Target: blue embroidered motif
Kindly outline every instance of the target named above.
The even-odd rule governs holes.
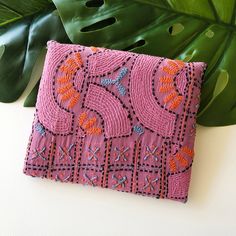
[[[134,132],[135,132],[139,135],[143,134],[144,133],[144,129],[140,126],[139,125],[135,125],[133,128]]]
[[[128,68],[124,67],[123,67],[120,72],[116,79],[114,80],[107,78],[105,78],[101,79],[101,83],[103,86],[114,85],[118,88],[117,89],[122,96],[124,96],[126,93],[126,88],[122,85],[120,81],[121,81],[128,72]]]
[[[124,188],[125,187],[125,183],[127,179],[127,178],[128,177],[124,176],[120,178],[116,177],[116,176],[114,173],[112,176],[112,179],[116,180],[117,183],[113,185],[112,184],[112,189],[114,189],[120,186]]]
[[[36,131],[38,132],[43,136],[45,136],[46,132],[45,133],[45,129],[39,122],[34,125],[36,126],[34,126]]]
[[[89,177],[85,172],[84,175],[83,175],[86,182],[85,184],[87,185],[90,184],[94,187],[96,186],[95,182],[99,179],[98,178],[97,176]]]

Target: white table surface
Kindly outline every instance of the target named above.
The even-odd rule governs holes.
[[[161,200],[99,188],[86,187],[74,184],[65,184],[44,179],[30,177],[23,174],[22,169],[33,117],[34,108],[24,108],[22,99],[12,104],[0,104],[0,150],[1,154],[0,173],[0,235],[44,236],[48,235],[83,236],[91,235],[98,236],[134,235],[138,236],[177,235],[197,236],[208,235],[236,235],[236,126],[213,128],[198,126],[197,131],[195,150],[196,155],[194,161],[188,202],[184,204],[168,200]]]

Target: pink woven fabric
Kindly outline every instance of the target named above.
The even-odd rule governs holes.
[[[200,62],[190,63],[128,52],[76,45],[60,44],[54,41],[49,41],[47,53],[36,106],[36,111],[24,166],[24,173],[31,176],[53,179],[58,181],[78,183],[112,189],[160,198],[166,198],[186,202],[188,193],[193,156],[196,116],[199,104],[200,90],[202,79],[206,65]]]

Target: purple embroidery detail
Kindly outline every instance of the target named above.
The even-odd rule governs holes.
[[[120,187],[124,188],[125,186],[125,182],[127,181],[127,177],[126,176],[120,177],[116,177],[115,173],[114,175],[113,173],[112,178],[113,179],[117,182],[113,185],[112,186],[113,190],[114,189],[118,187]]]
[[[65,156],[68,156],[71,161],[72,159],[70,152],[71,150],[74,146],[74,144],[71,144],[68,149],[64,148],[60,146],[59,145],[60,157],[59,159],[61,160],[64,159]]]
[[[117,152],[118,152],[117,156],[115,160],[116,162],[121,160],[121,159],[125,161],[127,161],[126,153],[129,149],[129,147],[124,148],[123,146],[120,150],[118,147],[116,147],[113,149]]]
[[[96,153],[98,152],[100,148],[98,148],[98,147],[93,150],[89,147],[88,150],[90,154],[91,152],[91,154],[88,158],[88,160],[93,160],[93,159],[97,161],[98,159],[98,157]]]
[[[153,157],[155,161],[158,161],[158,156],[156,154],[158,147],[157,146],[152,149],[148,146],[146,146],[146,153],[147,153],[145,157],[144,158],[145,162],[149,157]]]
[[[86,182],[85,184],[89,185],[89,184],[95,187],[96,185],[96,183],[95,183],[98,179],[98,177],[97,176],[89,177],[85,172],[84,175],[83,175]]]
[[[143,188],[143,190],[145,190],[149,188],[150,188],[151,191],[154,191],[155,190],[154,185],[154,184],[160,179],[156,178],[152,180],[150,180],[150,179],[147,175],[145,178],[145,184]]]
[[[40,158],[45,161],[47,159],[42,155],[45,153],[46,147],[44,147],[40,150],[34,149],[34,151],[33,156],[29,159],[33,160],[39,158]]]

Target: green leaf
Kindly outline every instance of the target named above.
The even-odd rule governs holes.
[[[229,79],[229,75],[227,71],[223,70],[221,71],[220,71],[213,93],[212,97],[210,101],[204,109],[200,112],[199,116],[202,116],[200,115],[206,111],[204,110],[208,110],[206,109],[211,105],[218,95],[220,95],[220,93],[224,90],[228,83]]]
[[[38,12],[48,8],[50,6],[50,2],[47,0],[29,0],[25,1],[21,0],[0,0],[0,26],[4,25],[9,23],[23,18],[30,15],[33,15]]]
[[[24,102],[24,106],[27,107],[33,107],[35,105],[36,101],[39,88],[39,85],[40,81],[38,81],[30,93],[27,97],[25,101]]]
[[[5,50],[5,45],[1,45],[0,48],[0,60],[3,55]]]
[[[236,73],[235,59],[236,43],[235,9],[236,5],[235,0],[220,1],[216,0],[141,0],[132,1],[130,0],[125,1],[121,0],[75,0],[71,1],[63,0],[53,0],[58,10],[70,40],[74,43],[112,48],[124,50],[130,50],[136,52],[181,59],[188,61],[203,61],[207,63],[208,67],[202,89],[201,101],[198,118],[198,123],[209,126],[229,125],[236,124],[236,79],[234,76]]]
[[[43,48],[46,48],[46,42],[49,40],[56,40],[62,42],[70,42],[65,32],[59,16],[53,8],[30,17],[26,17],[16,22],[0,28],[0,69],[0,102],[12,102],[19,98],[27,86],[30,80],[33,67]],[[36,96],[30,96],[25,103],[25,106],[34,105]],[[29,10],[26,6],[25,11],[29,13]],[[36,92],[38,88],[35,88],[32,93]]]

